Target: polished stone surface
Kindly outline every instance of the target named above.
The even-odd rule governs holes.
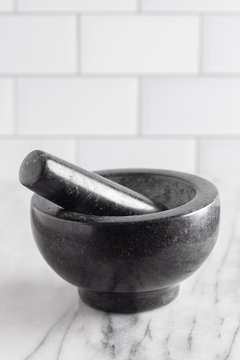
[[[168,210],[151,214],[131,216],[100,217],[68,212],[37,195],[33,196],[31,204],[31,219],[33,234],[40,251],[47,262],[61,277],[79,288],[79,293],[85,302],[98,309],[110,312],[129,313],[148,310],[165,305],[174,300],[178,293],[178,285],[196,271],[211,252],[217,239],[219,219],[219,197],[216,187],[208,181],[195,175],[163,170],[115,170],[102,172],[107,178],[147,196],[154,202],[164,204]]]
[[[214,181],[220,190],[222,214],[220,235],[213,252],[200,269],[182,284],[179,296],[169,305],[152,311],[129,315],[108,314],[92,309],[79,300],[76,289],[56,275],[40,256],[32,237],[29,221],[29,208],[30,194],[19,184],[0,183],[0,215],[1,219],[0,232],[0,300],[0,359],[9,360],[90,360],[94,359],[101,360],[163,360],[239,360],[240,346],[240,267],[239,263],[240,251],[240,179],[215,178]]]
[[[42,197],[49,200],[54,203],[67,210],[85,214],[104,216],[120,216],[133,215],[158,212],[167,209],[161,203],[156,204],[147,197],[95,173],[82,168],[41,150],[34,150],[27,155],[22,162],[19,171],[19,180],[25,186]]]

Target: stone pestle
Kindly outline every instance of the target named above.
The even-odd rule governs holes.
[[[34,150],[27,155],[20,166],[19,179],[22,184],[44,198],[70,211],[100,216],[122,216],[146,214],[166,210],[165,206],[161,204],[155,204],[148,198],[136,192],[95,173],[86,170],[41,150]]]

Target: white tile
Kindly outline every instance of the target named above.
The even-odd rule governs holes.
[[[86,140],[80,140],[78,147],[78,157],[80,160],[79,165],[90,170],[95,170],[117,168],[155,168],[170,169],[191,172],[195,172],[195,144],[194,140],[186,139],[177,140],[175,139],[163,139],[159,140],[147,139],[113,139],[109,140],[107,139],[95,140],[90,139]]]
[[[205,18],[204,23],[204,45],[203,70],[206,72],[226,72],[224,73],[239,72],[240,70],[240,48],[239,44],[240,32],[240,16],[210,16]]]
[[[136,10],[137,6],[137,0],[33,0],[18,0],[18,9],[24,11],[60,11],[58,12],[65,11],[124,11],[132,11]]]
[[[147,79],[143,80],[142,106],[143,128],[143,134],[179,134],[190,135],[194,134],[199,135],[211,134],[215,135],[228,134],[240,134],[240,79],[236,78],[183,78],[180,77],[176,78]]]
[[[95,16],[83,16],[82,23],[82,66],[83,72],[90,73],[194,73],[197,71],[198,59],[198,21],[197,17],[185,16],[103,16],[99,17]]]
[[[182,11],[186,12],[191,11],[205,11],[209,12],[214,11],[218,12],[231,11],[240,11],[240,0],[166,0],[141,0],[142,10],[151,11],[157,10],[158,11]]]
[[[14,130],[14,115],[13,98],[14,96],[13,81],[9,79],[0,79],[0,135],[13,134]]]
[[[23,79],[19,81],[18,93],[19,127],[21,134],[65,134],[78,135],[127,134],[131,135],[136,133],[137,111],[137,80],[128,78],[127,79],[107,78],[89,78],[79,79],[73,78],[51,79]]]
[[[52,138],[47,139],[32,138],[34,139],[28,139],[0,139],[0,163],[4,164],[0,173],[0,180],[11,181],[18,182],[18,175],[19,167],[22,161],[27,154],[31,151],[37,149],[47,151],[68,161],[75,162],[74,153],[75,155],[75,145],[74,140],[60,140]]]
[[[0,11],[9,11],[13,10],[13,0],[0,0]]]
[[[202,174],[217,175],[239,175],[240,171],[240,164],[239,160],[240,152],[240,138],[230,139],[207,139],[201,140],[200,145],[200,171]]]
[[[74,16],[15,16],[0,16],[0,73],[72,73],[76,71],[76,25]]]

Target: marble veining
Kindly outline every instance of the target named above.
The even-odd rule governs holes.
[[[152,311],[130,315],[107,314],[93,309],[84,304],[78,297],[77,290],[55,274],[42,259],[33,240],[29,223],[29,205],[30,195],[20,185],[1,183],[0,192],[1,197],[0,208],[0,337],[0,360],[103,360],[107,359],[126,360],[194,360],[239,360],[240,354],[240,193],[240,178],[209,179],[214,181],[220,190],[222,214],[220,235],[215,249],[202,267],[190,278],[183,283],[178,298],[167,306]]]

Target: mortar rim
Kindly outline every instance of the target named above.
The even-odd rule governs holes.
[[[95,171],[98,174],[105,176],[113,174],[115,175],[119,174],[150,174],[173,178],[186,183],[196,191],[195,196],[190,200],[182,205],[167,210],[149,214],[132,215],[124,216],[102,216],[82,214],[76,212],[68,211],[34,193],[31,200],[31,208],[43,214],[47,217],[62,221],[78,223],[82,225],[95,224],[108,224],[110,225],[127,223],[125,224],[140,222],[159,221],[160,219],[184,217],[192,215],[214,203],[219,201],[219,194],[215,185],[208,180],[198,175],[189,173],[171,170],[146,168],[118,168],[116,169],[111,169]],[[48,204],[49,203],[52,209],[51,213],[42,207],[40,202]],[[68,217],[62,217],[60,211],[64,210],[64,214]]]

